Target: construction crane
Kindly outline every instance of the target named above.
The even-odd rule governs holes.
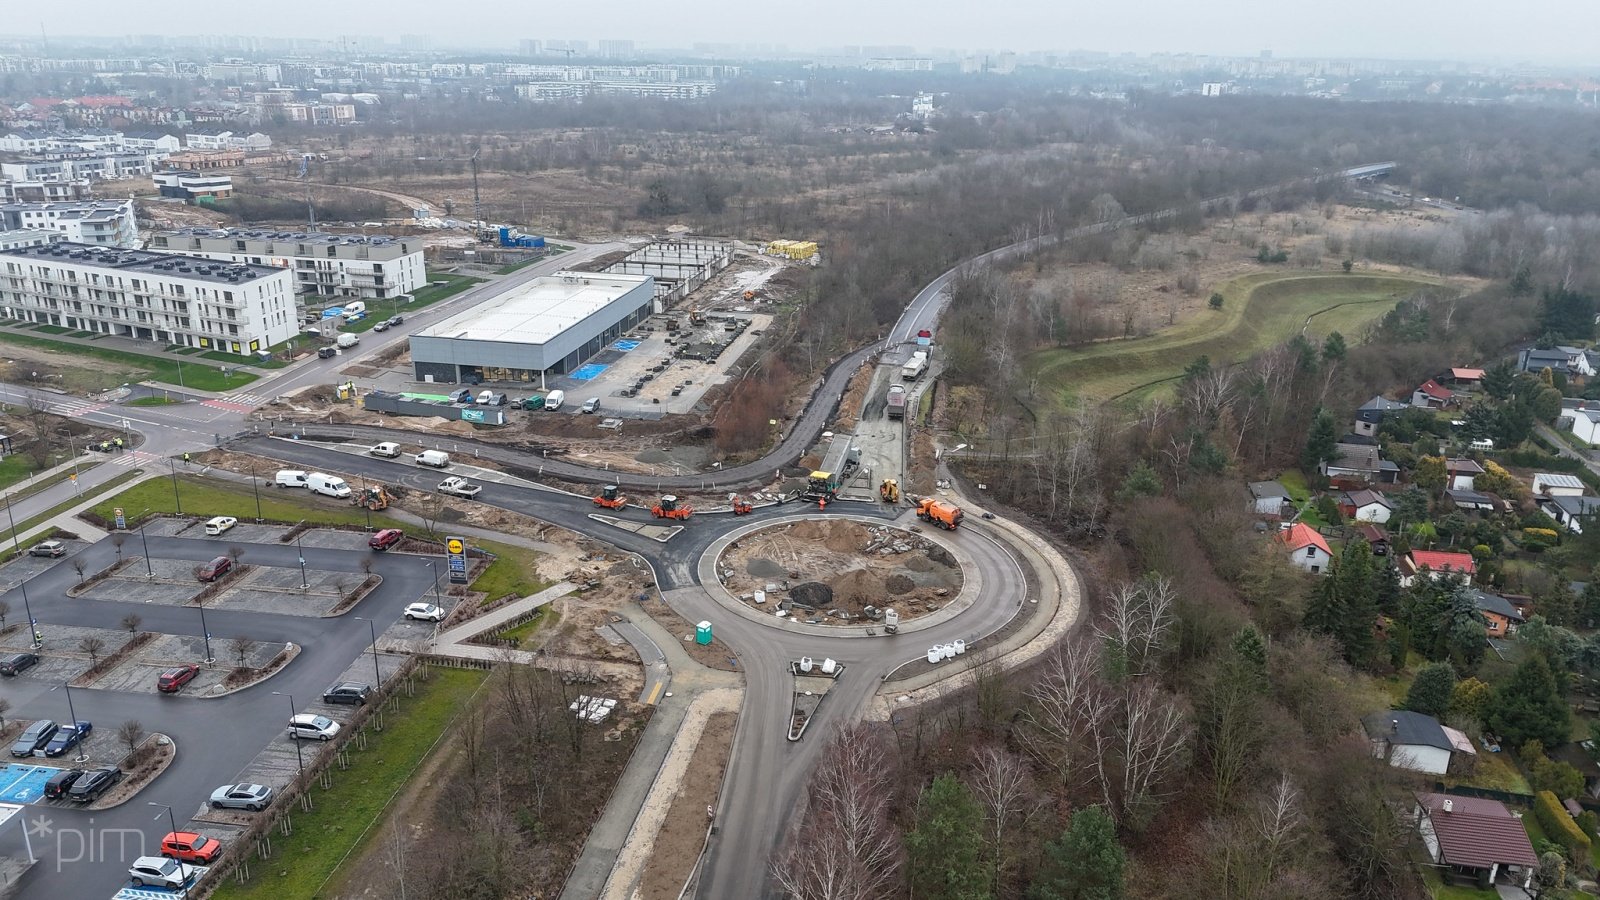
[[[481,146],[475,147],[474,152],[469,160],[472,168],[474,199],[474,221],[477,232],[477,238],[481,241],[487,241],[491,239],[490,230],[484,220],[483,215],[479,185],[479,157],[481,153]]]

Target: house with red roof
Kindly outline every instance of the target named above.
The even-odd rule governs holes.
[[[1442,386],[1434,379],[1428,379],[1413,392],[1411,404],[1414,408],[1439,409],[1453,402],[1454,398],[1453,392]]]
[[[1424,574],[1433,579],[1451,575],[1460,577],[1466,584],[1470,584],[1476,571],[1475,561],[1469,553],[1423,550],[1412,550],[1401,559],[1399,565],[1401,586],[1409,587],[1419,576]]]
[[[1479,388],[1486,372],[1481,368],[1459,367],[1452,367],[1449,371],[1449,379],[1455,387],[1468,390],[1474,390]]]
[[[1331,550],[1324,537],[1315,529],[1303,523],[1296,523],[1279,532],[1275,539],[1288,553],[1291,564],[1315,574],[1325,572],[1331,562]]]
[[[1473,881],[1513,885],[1527,889],[1538,866],[1538,860],[1522,822],[1498,801],[1481,798],[1418,792],[1414,811],[1418,830],[1433,863],[1447,868],[1455,876]]]

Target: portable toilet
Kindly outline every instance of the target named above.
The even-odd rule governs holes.
[[[704,646],[712,643],[713,634],[711,621],[700,621],[696,627],[696,643]]]

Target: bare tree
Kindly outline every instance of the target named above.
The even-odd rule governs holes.
[[[71,563],[78,577],[78,583],[81,587],[84,581],[84,575],[86,568],[85,562],[80,558],[75,557]]]
[[[253,647],[254,642],[244,636],[237,636],[229,640],[229,651],[236,657],[238,662],[237,667],[241,669],[245,668],[247,658]]]
[[[1136,583],[1125,583],[1114,590],[1104,613],[1094,627],[1094,632],[1118,658],[1127,676],[1149,675],[1164,644],[1166,635],[1174,620],[1172,610],[1176,597],[1171,581],[1164,576],[1152,575]]]
[[[79,650],[91,656],[91,668],[97,663],[99,654],[104,650],[106,643],[104,639],[92,635],[87,636],[80,640],[78,647]]]
[[[130,756],[137,752],[146,735],[145,728],[140,721],[131,719],[123,722],[118,728],[116,733],[118,738],[126,747]]]
[[[967,785],[984,810],[985,837],[991,868],[991,893],[1000,897],[1002,880],[1020,860],[1018,851],[1022,844],[1012,838],[1015,832],[1023,827],[1036,809],[1035,792],[1026,768],[1019,755],[990,746],[975,751],[975,765]]]
[[[893,777],[879,734],[867,726],[858,724],[841,728],[826,747],[808,790],[806,811],[773,867],[773,876],[793,900],[876,900],[897,895],[902,852],[898,833],[890,821],[889,808]]]
[[[6,714],[10,711],[12,704],[11,700],[0,696],[0,729],[4,728]]]
[[[8,601],[0,601],[0,630],[4,629],[6,624],[6,620],[11,610]]]
[[[1058,646],[1045,662],[1041,676],[1029,690],[1030,706],[1024,716],[1029,727],[1023,731],[1024,743],[1033,754],[1048,764],[1069,787],[1086,779],[1079,771],[1080,764],[1091,761],[1096,738],[1105,731],[1112,709],[1101,675],[1103,660],[1097,646],[1085,640],[1070,639]]]
[[[142,623],[142,617],[134,613],[130,613],[121,619],[120,625],[130,632],[136,632]]]
[[[1128,685],[1122,697],[1122,720],[1118,727],[1116,744],[1120,761],[1120,803],[1113,808],[1122,811],[1118,823],[1139,825],[1147,821],[1147,814],[1158,800],[1163,781],[1180,765],[1188,737],[1188,729],[1182,712],[1173,698],[1148,682],[1136,681]]]
[[[124,544],[128,535],[121,533],[117,533],[112,536],[111,541],[116,551],[117,558],[119,562],[122,560],[122,552]]]
[[[228,555],[233,561],[235,565],[238,565],[245,554],[244,548],[236,545],[228,548]]]

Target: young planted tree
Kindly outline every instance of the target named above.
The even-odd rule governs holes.
[[[127,748],[129,756],[136,753],[144,739],[146,734],[145,728],[140,721],[129,719],[120,724],[116,732],[118,740]]]
[[[253,646],[253,641],[243,636],[238,636],[229,640],[229,651],[237,658],[237,667],[241,669],[245,668],[247,658]]]
[[[80,642],[78,646],[79,650],[91,656],[91,668],[97,664],[99,654],[103,651],[106,645],[104,639],[94,636],[86,636]]]
[[[128,632],[136,632],[142,623],[142,617],[134,613],[129,613],[122,618],[120,623]]]

